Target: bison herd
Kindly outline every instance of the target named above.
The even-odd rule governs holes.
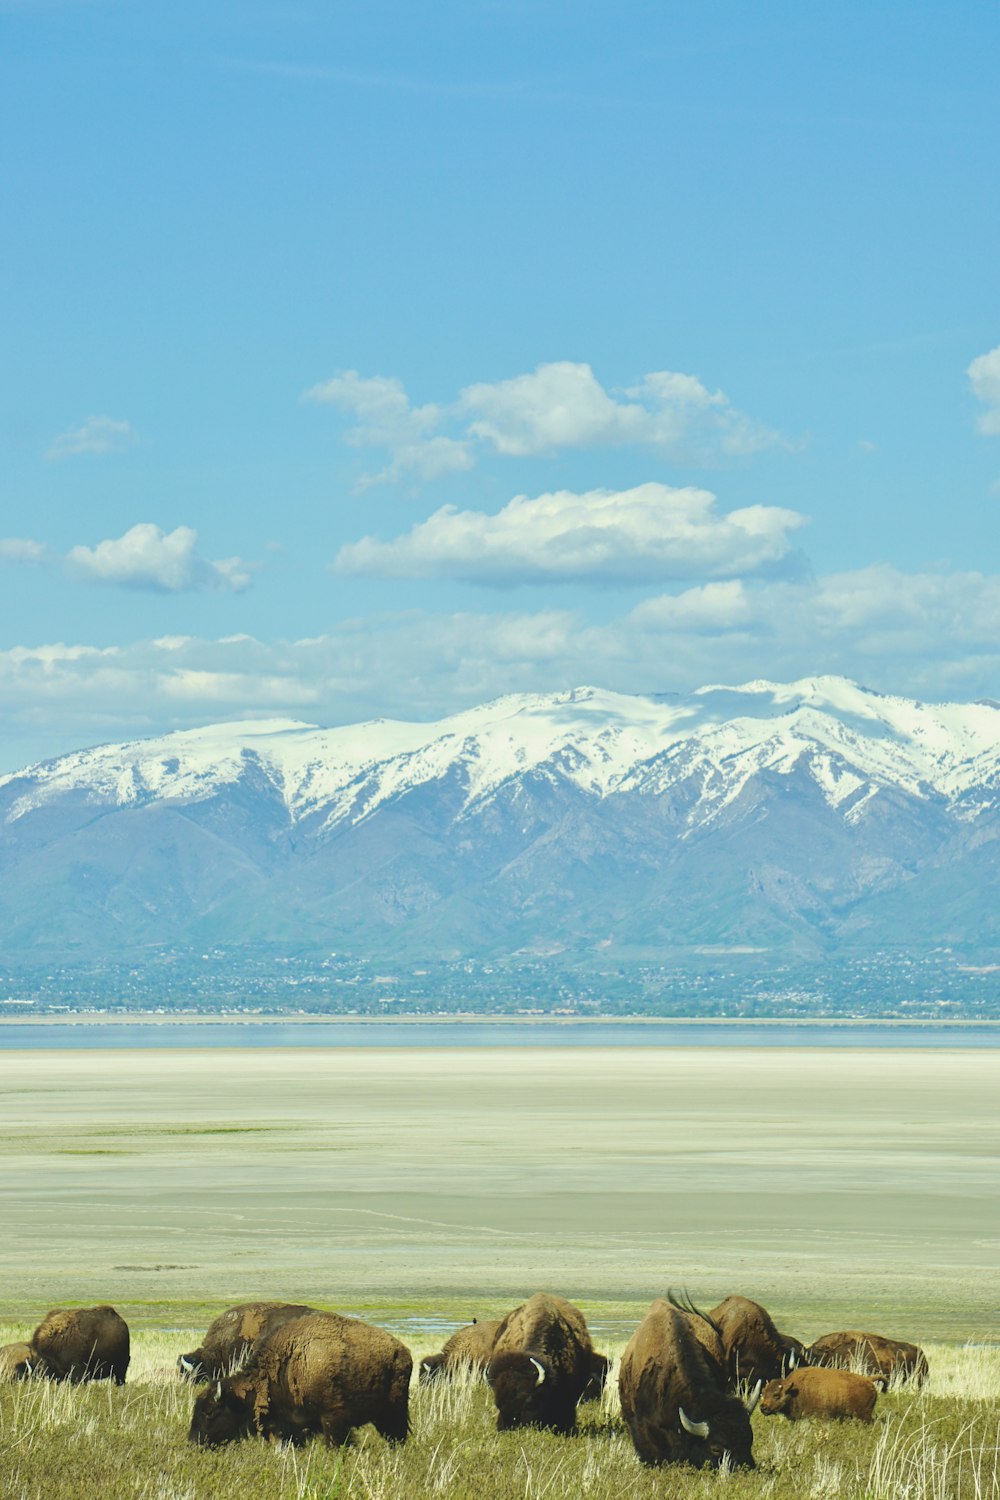
[[[891,1377],[920,1384],[927,1375],[927,1359],[917,1346],[865,1331],[828,1333],[808,1347],[778,1329],[762,1305],[735,1295],[704,1313],[689,1300],[672,1296],[655,1300],[622,1354],[618,1382],[622,1416],[641,1462],[753,1468],[751,1415],[757,1406],[764,1416],[872,1419],[878,1392]],[[254,1302],[231,1307],[211,1323],[198,1349],[178,1356],[178,1374],[186,1380],[208,1382],[196,1393],[188,1439],[210,1447],[253,1435],[297,1444],[316,1434],[332,1445],[343,1444],[354,1429],[370,1423],[390,1443],[404,1442],[409,1432],[410,1352],[394,1335],[359,1320],[297,1304]],[[574,1431],[579,1402],[601,1395],[609,1370],[609,1359],[593,1349],[584,1315],[562,1296],[538,1292],[499,1321],[474,1322],[455,1333],[438,1353],[421,1360],[418,1377],[421,1384],[476,1370],[488,1381],[497,1412],[497,1431],[539,1426],[565,1435]],[[0,1376],[10,1379],[36,1377],[75,1382],[108,1379],[123,1385],[129,1362],[129,1327],[112,1307],[50,1311],[26,1343],[0,1348]]]

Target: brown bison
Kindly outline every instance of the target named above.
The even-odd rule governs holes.
[[[889,1378],[898,1373],[905,1379],[919,1386],[928,1376],[928,1364],[925,1354],[918,1346],[879,1335],[854,1330],[827,1334],[815,1341],[806,1352],[806,1361],[811,1365],[847,1368],[870,1375]]]
[[[560,1433],[570,1433],[575,1427],[577,1405],[591,1376],[592,1346],[583,1314],[573,1304],[558,1296],[539,1292],[508,1314],[500,1324],[486,1373],[498,1411],[497,1431],[527,1426],[545,1427]]]
[[[103,1305],[90,1308],[50,1311],[35,1330],[30,1341],[33,1369],[51,1379],[78,1382],[112,1378],[118,1386],[124,1384],[130,1358],[130,1340],[128,1325],[112,1307]]]
[[[290,1320],[317,1311],[309,1306],[271,1302],[250,1302],[231,1307],[212,1321],[199,1348],[178,1358],[177,1367],[180,1374],[194,1380],[216,1380],[241,1368],[259,1340],[275,1331]]]
[[[31,1374],[36,1358],[29,1344],[23,1343],[15,1343],[0,1347],[0,1381],[7,1381],[25,1378]]]
[[[750,1414],[759,1396],[759,1387],[747,1408],[730,1390],[724,1363],[707,1348],[696,1326],[700,1315],[657,1298],[623,1353],[619,1377],[622,1413],[639,1459],[645,1464],[687,1463],[696,1467],[719,1466],[726,1456],[733,1467],[754,1468]]]
[[[489,1362],[496,1334],[500,1326],[500,1320],[487,1320],[480,1322],[475,1320],[451,1335],[439,1353],[430,1355],[421,1360],[419,1371],[419,1382],[425,1383],[442,1375],[448,1376],[468,1371],[484,1371]]]
[[[779,1332],[769,1314],[760,1304],[740,1296],[730,1296],[707,1314],[708,1318],[717,1328],[725,1348],[728,1372],[732,1383],[766,1381],[777,1378],[804,1362],[804,1346],[794,1337]]]
[[[803,1367],[783,1378],[770,1381],[764,1388],[760,1404],[761,1413],[766,1416],[782,1414],[792,1421],[813,1417],[832,1419],[856,1419],[871,1423],[877,1395],[876,1384],[872,1378],[839,1369]]]
[[[404,1442],[409,1433],[408,1400],[412,1361],[409,1350],[387,1331],[336,1314],[312,1313],[284,1323],[256,1345],[244,1369],[197,1394],[188,1440],[206,1446],[214,1446],[258,1433],[272,1442],[289,1441],[298,1445],[308,1437],[320,1433],[328,1445],[344,1444],[353,1429],[371,1422],[389,1442]]]

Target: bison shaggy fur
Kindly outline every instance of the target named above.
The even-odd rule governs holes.
[[[500,1326],[500,1320],[485,1320],[481,1322],[475,1320],[456,1331],[446,1342],[440,1352],[426,1357],[421,1361],[419,1375],[420,1382],[425,1383],[442,1375],[448,1376],[467,1371],[484,1371],[489,1362],[497,1332]]]
[[[0,1381],[11,1381],[25,1378],[31,1374],[36,1360],[30,1345],[22,1342],[9,1344],[0,1348]]]
[[[287,1322],[258,1343],[243,1370],[198,1393],[194,1406],[188,1440],[211,1447],[257,1433],[272,1442],[287,1441],[297,1444],[319,1433],[328,1445],[342,1445],[353,1430],[370,1422],[389,1442],[404,1442],[409,1433],[408,1400],[413,1358],[407,1348],[387,1331],[333,1313],[312,1313]]]
[[[49,1378],[77,1383],[90,1380],[111,1379],[118,1385],[124,1384],[130,1359],[130,1336],[126,1321],[109,1305],[87,1308],[50,1311],[33,1333],[30,1343],[35,1369]]]
[[[893,1339],[877,1334],[852,1330],[827,1334],[815,1341],[805,1353],[809,1364],[820,1366],[830,1366],[853,1369],[862,1373],[890,1378],[898,1372],[907,1380],[919,1386],[928,1376],[928,1363],[922,1348],[907,1342]]]
[[[713,1353],[698,1325],[705,1320],[662,1299],[656,1299],[623,1353],[619,1376],[622,1413],[639,1459],[645,1464],[684,1463],[699,1467],[718,1467],[727,1454],[732,1467],[754,1468],[750,1413],[729,1388],[725,1363]]]
[[[229,1308],[212,1321],[199,1348],[178,1358],[177,1367],[180,1374],[194,1380],[216,1380],[241,1368],[259,1341],[293,1319],[315,1312],[313,1308],[303,1305],[261,1301],[239,1304]]]
[[[877,1395],[876,1386],[872,1378],[839,1369],[804,1367],[780,1379],[772,1380],[763,1389],[760,1405],[761,1413],[766,1416],[781,1414],[793,1421],[811,1417],[830,1419],[856,1419],[871,1423]]]
[[[497,1431],[537,1425],[561,1433],[570,1433],[575,1427],[577,1405],[591,1377],[593,1349],[584,1316],[573,1304],[556,1295],[537,1293],[501,1321],[486,1373],[497,1409]]]
[[[799,1340],[779,1332],[767,1310],[759,1304],[741,1296],[730,1296],[708,1313],[708,1317],[718,1330],[725,1348],[729,1375],[732,1383],[766,1381],[778,1378],[804,1360],[804,1347]]]

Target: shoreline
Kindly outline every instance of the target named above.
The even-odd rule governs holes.
[[[140,1011],[121,1014],[89,1012],[0,1015],[0,1028],[31,1026],[238,1026],[294,1025],[299,1026],[425,1027],[474,1025],[526,1029],[541,1027],[630,1027],[671,1026],[686,1027],[878,1029],[917,1028],[931,1031],[957,1029],[1000,1029],[1000,1018],[877,1018],[837,1017],[615,1016],[571,1016],[561,1015],[511,1016],[462,1013],[454,1015],[403,1016],[287,1014],[278,1012],[209,1014],[203,1013],[166,1014],[158,1011]]]

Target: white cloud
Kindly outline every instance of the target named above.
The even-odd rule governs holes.
[[[370,536],[341,548],[333,566],[338,573],[390,576],[445,576],[500,585],[559,580],[647,581],[697,577],[714,578],[751,573],[777,563],[790,552],[789,534],[804,523],[804,517],[790,510],[757,505],[719,515],[711,491],[649,483],[625,491],[555,492],[532,498],[518,496],[495,515],[444,507],[401,537],[385,543]]]
[[[710,392],[696,376],[670,371],[651,372],[623,391],[609,392],[598,382],[589,364],[562,361],[539,365],[534,372],[491,384],[475,384],[462,391],[459,406],[474,416],[468,432],[507,455],[527,456],[561,449],[641,444],[657,447],[676,457],[707,457],[712,450],[735,455],[749,454],[780,441],[777,434],[757,424],[733,407],[721,391]]]
[[[524,457],[577,448],[649,446],[672,458],[692,462],[712,462],[723,456],[746,456],[785,440],[734,407],[721,390],[711,391],[694,375],[668,371],[651,372],[623,390],[604,389],[589,364],[558,360],[500,382],[469,384],[452,403],[412,406],[403,384],[395,377],[365,377],[350,369],[306,391],[305,399],[333,406],[356,419],[343,435],[349,446],[386,450],[391,461],[380,471],[364,476],[362,485],[402,481],[424,482],[473,467],[478,446],[509,457]]]
[[[364,476],[362,486],[405,480],[424,482],[471,468],[473,460],[467,444],[436,432],[443,417],[440,408],[434,405],[412,407],[402,382],[393,377],[364,377],[349,369],[305,392],[305,399],[331,405],[347,412],[356,419],[356,425],[346,430],[345,440],[350,446],[386,449],[390,456],[390,463],[377,473]]]
[[[100,455],[123,451],[137,441],[137,435],[127,421],[116,420],[106,416],[89,416],[80,427],[69,429],[56,437],[45,455],[48,460],[58,460],[81,455]]]
[[[43,561],[48,553],[44,544],[28,538],[0,538],[0,560],[19,562],[37,563]]]
[[[76,546],[68,553],[67,562],[76,573],[94,582],[162,592],[215,589],[240,591],[250,586],[251,578],[245,564],[237,557],[209,562],[199,557],[196,551],[197,531],[182,525],[168,534],[152,523],[139,523],[118,538],[104,540],[95,547]]]
[[[1000,436],[1000,346],[973,360],[968,367],[967,372],[974,394],[988,409],[977,418],[977,429],[985,435]]]

